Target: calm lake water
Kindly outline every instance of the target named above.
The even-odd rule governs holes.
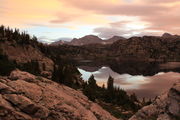
[[[125,90],[129,93],[133,93],[133,92],[140,98],[144,98],[142,97],[149,98],[153,98],[161,94],[169,89],[176,81],[180,80],[180,73],[176,72],[170,72],[172,71],[166,72],[159,72],[152,76],[135,75],[125,74],[120,74],[116,72],[115,72],[109,67],[102,67],[98,69],[97,68],[93,69],[93,67],[89,68],[89,70],[86,69],[86,70],[80,67],[78,67],[78,69],[82,75],[82,77],[84,80],[88,80],[88,79],[92,74],[94,75],[98,85],[101,86],[104,84],[106,85],[109,75],[111,75],[114,79],[114,86],[120,87],[121,88]],[[163,65],[163,67],[167,67],[168,65],[167,66]]]

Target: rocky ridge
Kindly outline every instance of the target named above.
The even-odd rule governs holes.
[[[7,41],[2,44],[0,44],[0,48],[2,49],[4,54],[8,56],[9,60],[15,61],[16,63],[20,65],[30,63],[36,63],[38,64],[38,68],[37,68],[41,75],[47,76],[47,78],[51,78],[53,70],[54,70],[54,63],[51,59],[47,57],[39,50],[31,45],[32,44],[26,45],[20,45],[15,42],[9,41]]]
[[[89,99],[80,92],[63,85],[58,84],[48,79],[41,77],[35,76],[29,73],[20,71],[18,70],[14,70],[9,77],[0,77],[0,120],[117,120],[98,105],[88,100]]]
[[[157,98],[151,105],[147,106],[146,106],[141,109],[133,116],[128,120],[179,120],[180,118],[180,81],[179,81],[173,85],[173,86],[169,91],[158,97]]]
[[[148,36],[144,36],[142,37],[132,37],[126,40],[121,40],[114,42],[111,46],[111,54],[120,58],[126,58],[142,60],[147,61],[179,61],[180,57],[180,55],[178,54],[180,51],[180,37],[164,37]]]
[[[52,43],[50,44],[51,46],[64,45],[66,44],[67,45],[79,46],[93,44],[98,44],[102,45],[111,44],[114,42],[118,41],[119,40],[125,40],[127,39],[119,36],[114,36],[111,38],[104,40],[103,40],[97,36],[93,35],[87,35],[81,38],[75,38],[71,40],[73,41],[67,42],[69,41],[64,41],[60,40]]]
[[[180,61],[180,37],[177,37],[177,35],[170,35],[170,37],[168,37],[168,35],[163,36],[150,36],[136,37],[132,37],[128,39],[123,40],[122,38],[118,40],[114,37],[117,41],[116,41],[111,44],[91,44],[79,46],[63,45],[61,46],[51,46],[51,49],[54,49],[55,53],[59,55],[65,55],[74,60],[86,60],[99,61],[101,64],[103,60],[106,63],[111,60],[122,61],[135,61],[156,62],[168,62],[166,61],[175,62]],[[58,53],[56,51],[62,51]],[[104,41],[109,41],[107,40],[101,40]],[[56,47],[56,49],[52,48]]]
[[[81,38],[77,39],[78,38],[75,38],[68,44],[78,46],[89,44],[101,43],[102,40],[98,37],[93,35],[89,35],[85,36]]]
[[[167,38],[180,38],[180,36],[178,35],[173,35],[169,33],[165,33],[160,37]]]
[[[54,46],[66,44],[70,44],[69,43],[68,41],[60,40],[58,41],[53,42],[49,45]]]

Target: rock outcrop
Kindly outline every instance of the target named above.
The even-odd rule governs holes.
[[[9,77],[0,77],[0,120],[118,120],[112,116],[98,105],[88,100],[89,99],[79,91],[70,88],[63,85],[58,84],[48,79],[42,77],[38,77],[26,72],[18,71],[20,70],[16,70],[11,73]]]
[[[167,93],[165,93],[157,98],[151,105],[147,106],[146,106],[141,109],[133,116],[128,120],[132,120],[164,120],[179,120],[180,118],[180,81],[175,84],[174,85]]]

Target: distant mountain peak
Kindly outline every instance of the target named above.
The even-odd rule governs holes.
[[[169,33],[165,33],[161,36],[164,38],[180,38],[180,36],[178,35],[173,35]]]
[[[76,38],[75,38],[69,43],[72,45],[78,45],[76,46],[83,45],[92,44],[101,43],[102,41],[102,39],[97,36],[93,35],[87,35],[83,37],[78,39]]]
[[[84,40],[91,40],[95,42],[97,41],[101,41],[102,39],[97,36],[93,35],[87,35],[79,39]]]
[[[95,35],[86,35],[86,36],[79,38],[73,38],[70,42],[64,41],[61,40],[53,43],[50,45],[60,45],[65,44],[78,46],[92,44],[111,44],[116,41],[119,40],[125,40],[126,38],[119,36],[114,36],[111,38],[104,40],[103,40],[97,36]]]
[[[126,38],[119,36],[113,36],[113,37],[106,40],[103,40],[110,44],[119,40],[126,40]]]
[[[98,36],[94,35],[87,35],[83,37],[89,37],[96,38],[100,38]]]
[[[58,41],[52,42],[50,45],[54,46],[59,45],[68,44],[69,42],[68,41],[60,40]]]
[[[169,33],[165,33],[161,36],[164,37],[173,37],[173,35]]]

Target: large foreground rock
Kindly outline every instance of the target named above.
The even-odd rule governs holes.
[[[133,116],[128,120],[180,120],[180,81],[179,81],[175,84],[174,84],[172,88],[166,93],[165,93],[157,98],[153,104],[144,107],[140,110]]]
[[[88,100],[86,96],[85,96],[79,91],[70,88],[63,85],[60,85],[52,81],[42,77],[38,77],[28,73],[17,70],[14,70],[9,77],[0,77],[0,120],[117,120],[98,105]]]

